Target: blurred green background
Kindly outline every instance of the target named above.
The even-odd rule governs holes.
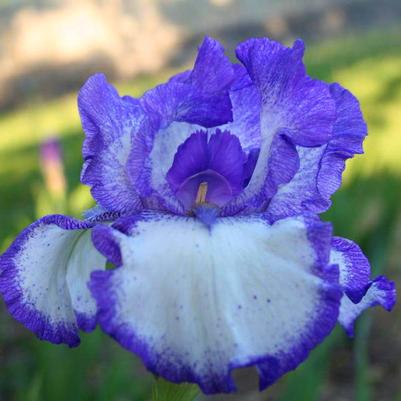
[[[288,43],[295,36],[305,37],[307,45],[306,62],[309,74],[323,80],[340,82],[359,98],[369,129],[369,135],[364,143],[365,154],[348,162],[343,186],[333,198],[333,207],[322,217],[333,222],[336,234],[357,241],[370,259],[375,276],[384,273],[400,285],[401,237],[401,44],[400,9],[395,1],[383,2],[386,12],[376,10],[370,1],[320,2],[320,8],[308,1],[296,13],[291,11],[292,4],[280,11],[276,2],[270,3],[276,14],[270,19],[267,14],[261,19],[247,15],[246,24],[238,25],[244,10],[234,1],[199,2],[207,6],[204,16],[215,9],[220,13],[227,12],[231,22],[222,28],[215,14],[208,25],[192,26],[177,10],[183,9],[184,1],[155,1],[170,25],[182,33],[182,38],[174,43],[174,54],[138,70],[121,71],[103,62],[107,55],[87,61],[78,60],[50,63],[48,59],[25,65],[11,77],[4,60],[17,45],[4,41],[8,34],[2,24],[0,48],[0,79],[7,83],[7,90],[0,91],[0,251],[4,250],[21,229],[43,214],[62,212],[80,217],[82,212],[93,205],[88,189],[79,183],[83,134],[80,126],[76,103],[77,88],[90,73],[100,69],[109,73],[122,94],[138,96],[145,90],[164,80],[174,71],[189,64],[198,43],[205,32],[218,37],[229,47],[249,36],[270,35]],[[83,334],[80,347],[73,349],[41,342],[8,315],[1,303],[0,316],[0,401],[144,401],[149,399],[152,379],[134,356],[124,351],[112,340],[98,330],[90,335]],[[379,309],[370,310],[358,321],[355,339],[348,339],[338,327],[298,370],[290,374],[262,394],[255,392],[255,378],[248,369],[237,374],[241,389],[240,395],[207,397],[211,400],[277,401],[401,401],[401,315],[398,305],[391,315]],[[51,196],[41,172],[39,146],[48,136],[58,136],[61,142],[66,180],[66,194],[63,198]],[[67,2],[21,2],[17,4],[3,0],[0,4],[0,21],[20,17],[18,13],[34,10],[38,13],[57,10]],[[151,48],[153,31],[150,27],[139,39]],[[159,48],[173,49],[162,42],[147,57],[153,60],[160,56]],[[145,17],[130,9],[128,14],[144,23]],[[266,6],[265,2],[249,1],[251,7]],[[111,20],[117,18],[115,11],[109,11]],[[10,31],[21,25],[9,23]],[[83,2],[91,7],[99,2]],[[76,10],[80,10],[78,3],[72,2]],[[145,57],[140,51],[135,57]]]

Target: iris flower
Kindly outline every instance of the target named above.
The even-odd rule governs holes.
[[[336,83],[330,84],[308,77],[303,63],[304,43],[298,39],[290,48],[268,39],[249,39],[235,49],[239,63],[229,62],[220,43],[207,37],[201,45],[193,68],[148,91],[139,99],[119,95],[102,74],[91,76],[79,92],[78,104],[84,132],[82,183],[88,185],[97,204],[82,220],[60,215],[45,216],[25,229],[1,257],[0,289],[10,313],[43,340],[75,346],[79,344],[79,330],[92,331],[97,324],[125,348],[139,356],[149,371],[172,382],[195,382],[205,394],[236,391],[231,374],[234,369],[253,365],[259,374],[261,391],[304,361],[309,352],[327,336],[338,322],[352,335],[354,320],[366,308],[379,304],[389,311],[395,303],[395,285],[383,276],[370,280],[370,265],[358,245],[349,240],[333,236],[331,223],[320,221],[318,215],[330,207],[330,197],[339,187],[346,160],[361,152],[366,126],[356,97]]]

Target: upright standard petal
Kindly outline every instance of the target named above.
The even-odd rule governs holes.
[[[220,127],[223,130],[227,130],[239,138],[243,149],[248,152],[252,149],[256,149],[260,148],[261,140],[260,124],[261,102],[261,95],[258,89],[254,84],[243,66],[239,64],[233,64],[235,76],[229,92],[232,108],[232,112],[233,116],[232,121]]]
[[[184,212],[182,206],[175,197],[166,179],[166,174],[172,165],[178,146],[186,140],[191,134],[204,128],[216,127],[232,120],[232,107],[229,94],[229,88],[234,76],[232,64],[225,55],[223,47],[216,41],[210,38],[206,38],[200,48],[193,70],[171,80],[145,93],[141,99],[141,103],[148,113],[158,116],[159,122],[159,128],[154,136],[150,137],[145,134],[138,137],[135,145],[145,149],[146,163],[145,168],[142,172],[142,183],[139,187],[143,196],[155,198],[159,208],[169,210],[179,214]],[[143,155],[138,155],[141,159]]]
[[[290,132],[296,144],[307,146],[314,146],[326,143],[330,136],[335,116],[335,105],[329,90],[329,85],[321,81],[311,79],[306,74],[305,67],[302,59],[304,51],[303,41],[296,40],[292,48],[288,48],[277,42],[265,39],[251,39],[239,45],[236,51],[237,56],[247,69],[248,73],[261,95],[262,109],[261,122],[262,140],[271,143],[274,135],[279,129],[285,129]]]
[[[348,335],[352,336],[354,323],[360,314],[367,308],[380,305],[385,309],[389,311],[393,308],[396,300],[395,284],[383,276],[378,277],[370,282],[370,265],[368,260],[358,245],[351,241],[343,238],[335,237],[332,241],[332,250],[330,256],[330,262],[334,264],[338,265],[340,274],[340,283],[343,288],[344,292],[341,302],[339,322],[344,328]]]
[[[122,345],[140,356],[149,370],[174,382],[188,381],[198,383],[204,393],[229,392],[236,390],[230,372],[237,367],[255,365],[259,372],[261,389],[274,382],[277,378],[295,367],[307,357],[309,351],[331,331],[337,320],[341,292],[337,284],[338,272],[335,267],[328,265],[331,235],[331,227],[312,218],[301,217],[285,220],[269,225],[261,215],[239,218],[221,218],[209,227],[195,219],[159,214],[122,219],[115,224],[115,229],[97,226],[94,230],[94,243],[104,255],[121,266],[113,270],[93,273],[90,286],[99,308],[99,320],[101,327]]]
[[[231,102],[228,91],[234,78],[234,72],[231,62],[224,53],[224,49],[219,42],[207,36],[201,45],[192,71],[180,75],[180,79],[172,79],[145,93],[141,101],[146,109],[160,116],[162,128],[174,121],[200,125],[206,127],[213,127],[232,120]]]
[[[260,154],[253,175],[244,191],[235,203],[239,208],[244,204],[252,208],[274,194],[280,184],[287,183],[294,175],[298,167],[298,156],[294,145],[315,146],[327,143],[331,135],[335,118],[335,103],[330,93],[329,86],[323,82],[309,78],[306,74],[302,59],[304,49],[302,41],[296,41],[292,48],[287,48],[276,42],[265,39],[252,39],[239,45],[237,49],[237,56],[246,68],[255,88],[259,92],[260,102]],[[281,163],[285,160],[285,165],[280,167],[278,162],[271,162],[271,157],[279,152]]]
[[[94,269],[103,269],[105,265],[105,259],[92,245],[90,235],[90,229],[94,224],[76,220],[62,215],[50,215],[42,218],[25,229],[0,258],[0,291],[3,296],[8,309],[12,316],[31,330],[41,339],[56,343],[65,343],[71,346],[78,345],[79,341],[78,329],[91,330],[95,327],[96,305],[87,287],[90,274]]]
[[[145,113],[138,101],[132,98],[119,96],[117,92],[107,81],[103,74],[97,74],[88,79],[81,89],[78,98],[78,104],[83,128],[86,134],[83,149],[84,164],[81,176],[82,183],[91,186],[91,192],[96,201],[106,210],[115,212],[122,211],[134,212],[140,210],[142,206],[141,200],[138,195],[137,180],[137,175],[143,167],[144,159],[140,146],[133,147],[133,143],[139,132],[151,138],[153,124]]]
[[[273,220],[301,213],[303,211],[318,213],[325,211],[330,207],[330,196],[340,187],[342,174],[345,168],[345,161],[357,154],[363,153],[362,143],[366,135],[366,126],[360,109],[358,100],[348,91],[337,84],[331,84],[330,92],[336,104],[336,118],[333,128],[333,133],[328,144],[312,148],[297,146],[301,166],[295,175],[287,184],[281,185],[269,205],[268,213]]]

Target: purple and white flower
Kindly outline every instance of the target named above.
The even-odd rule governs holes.
[[[97,206],[88,212],[84,221],[60,215],[45,216],[24,230],[0,259],[0,289],[10,313],[43,340],[75,346],[79,343],[79,330],[91,331],[97,324],[124,347],[138,355],[150,371],[174,382],[195,381],[206,394],[236,391],[231,375],[232,369],[255,365],[260,377],[260,389],[264,389],[288,371],[296,368],[331,331],[338,320],[351,335],[355,319],[366,308],[379,304],[389,311],[395,303],[395,285],[382,276],[370,281],[370,266],[359,247],[349,240],[333,237],[331,225],[320,221],[317,215],[330,207],[330,197],[339,187],[346,160],[361,151],[367,129],[356,98],[338,84],[329,84],[308,77],[303,62],[304,44],[298,39],[290,49],[268,39],[250,39],[236,48],[239,64],[230,63],[218,41],[206,38],[201,46],[193,69],[179,74],[136,99],[128,96],[121,97],[100,73],[89,78],[79,93],[78,102],[84,132],[82,183],[89,185]],[[115,269],[106,269],[107,261],[115,265]]]

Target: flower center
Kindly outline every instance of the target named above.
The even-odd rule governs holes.
[[[220,174],[213,170],[209,169],[195,174],[185,179],[181,184],[177,190],[176,193],[177,198],[181,201],[187,210],[191,209],[195,204],[204,203],[208,203],[216,205],[220,207],[224,206],[233,196],[233,192],[230,183]]]
[[[208,205],[221,208],[242,191],[254,169],[254,160],[258,155],[254,152],[248,155],[243,151],[239,139],[227,131],[223,132],[218,129],[210,138],[208,132],[204,131],[195,132],[182,143],[178,148],[174,158],[173,164],[167,174],[167,180],[176,197],[182,204],[186,211],[192,211],[200,205]]]
[[[202,182],[199,186],[197,194],[195,203],[198,204],[202,204],[206,203],[206,198],[208,186],[207,182]]]

